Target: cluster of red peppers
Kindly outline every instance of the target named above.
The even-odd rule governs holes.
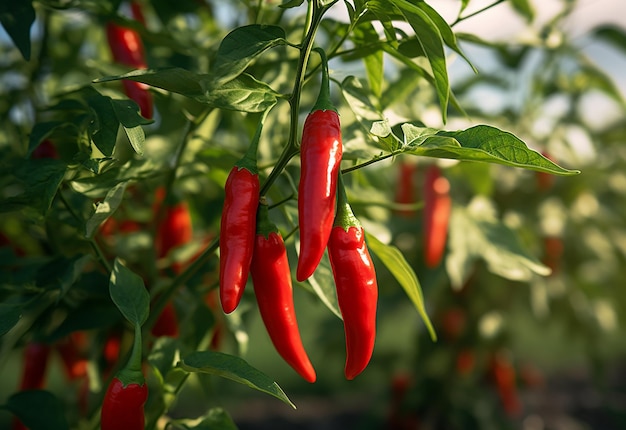
[[[325,56],[321,53],[323,62],[322,85],[317,101],[304,124],[300,150],[301,168],[298,198],[298,211],[300,235],[300,249],[295,278],[301,282],[309,278],[317,268],[327,248],[335,281],[339,306],[344,320],[347,353],[345,374],[348,379],[352,379],[362,372],[370,360],[375,342],[376,312],[378,293],[375,270],[365,242],[363,229],[350,208],[341,179],[340,166],[342,155],[341,131],[338,113],[330,102],[328,68]],[[260,313],[270,337],[278,353],[307,381],[314,382],[317,376],[304,349],[298,328],[293,300],[291,273],[284,242],[276,226],[269,220],[268,207],[260,192],[256,155],[261,125],[248,151],[232,169],[225,185],[225,198],[220,231],[220,299],[224,312],[229,313],[236,309],[241,299],[250,272]]]

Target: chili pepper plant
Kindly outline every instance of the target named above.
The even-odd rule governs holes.
[[[560,96],[577,108],[590,90],[605,94],[622,120],[624,103],[609,77],[582,54],[556,24],[575,8],[572,1],[551,23],[534,26],[533,5],[526,0],[496,1],[474,9],[474,1],[449,2],[393,0],[144,1],[33,0],[0,5],[0,64],[0,426],[33,429],[233,429],[284,416],[300,429],[310,422],[348,413],[357,428],[419,428],[505,428],[528,413],[519,386],[526,364],[538,366],[532,355],[518,352],[533,342],[515,324],[529,327],[557,316],[590,345],[601,340],[624,304],[624,294],[615,300],[595,282],[612,283],[623,274],[624,250],[606,238],[626,236],[624,206],[603,206],[623,193],[624,176],[616,173],[606,182],[598,167],[583,158],[604,138],[603,166],[624,166],[624,159],[610,154],[626,134],[622,121],[592,128],[581,108],[546,117],[549,96]],[[533,43],[490,40],[464,30],[464,25],[503,8],[537,33]],[[500,95],[527,88],[528,99],[487,107],[471,92],[483,85]],[[593,33],[600,43],[624,39],[624,31],[608,26]],[[567,143],[573,132],[589,135],[586,152]],[[549,118],[555,134],[539,133],[539,118]],[[483,69],[485,55],[507,73]],[[542,57],[546,67],[532,69],[532,52]],[[317,401],[319,416],[305,413],[307,403]],[[581,180],[580,170],[590,169],[589,182]],[[596,187],[609,183],[609,190],[596,195]]]

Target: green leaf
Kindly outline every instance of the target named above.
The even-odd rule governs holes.
[[[371,127],[372,123],[383,120],[383,115],[373,104],[369,96],[370,92],[364,87],[362,82],[357,78],[353,76],[349,76],[341,83],[342,93],[350,108],[357,118],[360,123],[364,123],[365,127]],[[392,148],[383,147],[384,149],[391,150]]]
[[[30,157],[32,153],[39,145],[43,141],[57,128],[63,125],[63,123],[59,121],[52,121],[48,122],[42,122],[35,124],[31,132],[29,139],[29,144],[28,148],[27,157]]]
[[[367,243],[369,248],[387,268],[401,286],[416,308],[426,326],[433,341],[436,341],[437,337],[434,329],[426,311],[424,301],[423,295],[419,281],[415,273],[400,251],[394,246],[385,244],[372,235],[367,233],[366,234]]]
[[[430,64],[434,78],[434,83],[439,100],[443,121],[446,122],[448,105],[450,96],[450,87],[448,75],[442,35],[437,25],[425,11],[405,0],[391,0],[390,2],[399,8],[414,31]]]
[[[95,114],[95,120],[90,124],[89,129],[93,142],[103,155],[110,157],[113,153],[117,139],[117,135],[120,123],[117,117],[111,101],[110,97],[98,94],[87,97],[87,101],[89,105],[93,110]]]
[[[179,351],[179,344],[178,340],[170,337],[161,337],[156,339],[148,357],[148,361],[158,373],[163,378],[173,366]]]
[[[285,9],[289,8],[294,8],[299,6],[305,1],[303,0],[290,0],[278,6]]]
[[[223,85],[215,86],[211,75],[204,74],[200,75],[178,68],[158,70],[137,70],[121,75],[102,78],[94,81],[98,83],[122,79],[129,79],[144,83],[189,97],[216,108],[248,112],[262,112],[275,104],[281,95],[277,93],[267,84],[259,81],[247,74],[243,74]]]
[[[57,191],[65,175],[66,169],[66,165],[58,160],[50,159],[38,159],[32,160],[30,159],[20,162],[13,174],[16,181],[15,188],[18,192],[12,196],[0,201],[0,213],[10,211],[22,210],[27,208],[33,210],[38,215],[45,215],[50,208]]]
[[[92,238],[98,230],[99,226],[115,212],[121,203],[128,183],[126,182],[120,182],[108,191],[103,201],[97,204],[94,214],[87,220],[85,228],[85,234],[87,238]]]
[[[245,26],[238,27],[225,36],[220,45],[212,68],[215,79],[214,87],[218,87],[230,81],[242,73],[251,63],[254,59],[270,48],[286,43],[284,30],[277,26],[253,24]]]
[[[596,28],[594,32],[593,31],[593,36],[600,39],[605,41],[611,44],[616,48],[626,52],[626,31],[622,28],[618,26],[614,25],[604,25]]]
[[[63,430],[70,429],[64,413],[64,405],[57,397],[48,391],[40,390],[27,390],[18,392],[9,397],[6,403],[6,408],[14,414],[31,430]]]
[[[561,175],[574,175],[580,173],[579,171],[566,169],[556,164],[539,153],[527,147],[525,143],[512,134],[487,125],[477,125],[466,130],[456,131],[438,131],[434,129],[417,127],[406,122],[401,126],[405,136],[404,151],[414,155],[470,161],[479,161],[506,165]]]
[[[0,337],[3,336],[13,328],[17,323],[20,319],[22,315],[22,309],[21,305],[14,304],[0,303]]]
[[[82,275],[87,265],[92,263],[92,256],[88,254],[80,254],[69,259],[61,256],[55,258],[48,263],[42,266],[36,273],[36,279],[37,285],[43,288],[51,288],[58,289],[60,292],[59,300],[73,286]]]
[[[142,126],[138,126],[129,128],[124,126],[124,130],[130,142],[133,149],[138,155],[143,156],[144,152],[145,136]]]
[[[325,252],[317,268],[312,276],[307,279],[307,281],[310,285],[315,293],[323,304],[336,316],[341,319],[342,319],[341,313],[338,304],[333,276],[328,257]],[[298,245],[297,249],[298,253],[300,249]]]
[[[0,3],[0,22],[15,45],[19,50],[25,60],[29,61],[31,54],[30,30],[36,16],[31,0],[27,0],[11,1],[7,0]]]
[[[116,116],[118,120],[122,125],[131,145],[137,154],[143,155],[145,139],[145,134],[141,126],[153,123],[155,121],[145,119],[140,115],[138,106],[134,101],[128,100],[118,100],[112,99],[111,102]]]
[[[294,408],[295,406],[276,382],[263,373],[251,366],[244,360],[239,357],[212,351],[198,351],[190,354],[180,361],[177,366],[188,372],[198,372],[211,374],[226,378],[242,384],[275,397]]]
[[[513,8],[525,18],[530,23],[534,18],[534,10],[529,0],[511,0]]]
[[[131,324],[140,326],[147,320],[149,313],[150,298],[143,281],[141,277],[122,264],[120,260],[116,258],[109,282],[109,292],[112,300],[122,314]]]
[[[489,271],[504,278],[519,281],[529,281],[535,274],[546,276],[550,274],[550,269],[542,264],[523,247],[514,231],[497,219],[492,203],[483,197],[476,197],[467,208],[454,206],[450,220],[448,245],[449,251],[446,261],[446,270],[454,288],[461,288],[464,282],[468,278],[477,259],[484,260]]]
[[[178,428],[188,430],[237,430],[237,426],[228,413],[223,408],[211,408],[207,414],[199,418],[200,422],[198,422],[198,419],[194,420],[188,424],[185,422],[191,420],[180,420],[172,422],[173,428]]]
[[[247,74],[243,74],[235,79],[217,88],[210,90],[206,97],[205,102],[216,108],[248,112],[263,112],[275,104],[280,95],[273,90],[270,86],[263,82],[257,80],[253,77]]]
[[[148,69],[142,70],[135,70],[122,75],[105,77],[92,81],[95,83],[100,83],[124,79],[128,79],[145,83],[149,85],[193,98],[204,96],[204,92],[207,85],[210,80],[210,75],[204,74],[198,74],[179,68],[169,68],[157,70]]]
[[[416,3],[416,5],[419,9],[423,10],[437,27],[446,45],[448,46],[461,56],[475,72],[477,72],[476,68],[472,64],[460,48],[457,43],[456,37],[448,23],[437,13],[438,12],[425,2],[421,1]]]

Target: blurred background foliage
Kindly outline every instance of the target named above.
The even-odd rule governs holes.
[[[594,61],[591,49],[600,46],[618,61],[626,51],[626,32],[616,25],[600,24],[579,35],[566,31],[574,14],[580,19],[579,1],[562,1],[550,19],[538,20],[543,3],[509,0],[468,19],[456,19],[482,9],[478,1],[450,1],[441,7],[456,11],[447,21],[469,32],[457,33],[459,43],[480,73],[475,74],[451,51],[451,89],[466,113],[451,107],[444,127],[435,90],[425,79],[385,54],[384,78],[378,83],[366,71],[373,59],[361,52],[337,54],[331,61],[332,78],[342,85],[343,95],[332,89],[341,113],[347,157],[362,159],[378,150],[366,139],[360,118],[378,110],[393,124],[410,121],[436,128],[462,129],[481,122],[509,131],[561,165],[583,171],[579,176],[561,177],[490,164],[402,156],[350,174],[350,200],[367,230],[397,246],[420,278],[427,309],[439,338],[433,343],[411,302],[376,258],[380,291],[377,345],[368,370],[355,381],[346,382],[342,374],[344,355],[342,323],[312,294],[310,285],[299,284],[293,289],[304,343],[318,372],[318,383],[308,386],[276,355],[260,320],[250,288],[236,314],[226,317],[204,295],[217,284],[215,257],[175,297],[184,345],[221,330],[221,350],[240,355],[276,380],[297,406],[297,410],[233,382],[203,375],[193,376],[170,410],[171,417],[196,417],[211,407],[224,407],[241,429],[282,428],[499,429],[618,429],[626,425],[624,312],[626,305],[626,169],[624,96],[611,73]],[[134,27],[144,40],[149,68],[178,67],[206,74],[219,42],[231,28],[253,22],[280,24],[290,40],[300,38],[304,17],[301,9],[279,9],[280,1],[144,1],[145,27],[116,13],[120,2],[41,0],[34,3],[38,18],[32,28],[32,60],[27,62],[4,34],[0,40],[0,151],[3,167],[25,158],[35,124],[66,120],[80,125],[88,113],[85,102],[92,79],[128,71],[111,61],[102,26],[109,18]],[[119,223],[130,221],[138,226],[101,243],[107,255],[123,258],[157,290],[175,275],[160,270],[186,260],[217,235],[226,174],[245,149],[256,126],[255,116],[214,109],[190,136],[184,135],[188,118],[203,113],[202,103],[153,87],[156,110],[155,122],[143,126],[146,136],[144,156],[139,163],[130,145],[116,145],[114,155],[86,164],[76,157],[84,138],[80,126],[55,129],[49,134],[65,163],[81,163],[102,175],[80,172],[73,177],[69,204],[88,218],[93,202],[116,181],[116,164],[131,166],[124,174],[137,181],[113,217]],[[107,279],[95,269],[84,276],[75,275],[95,263],[76,256],[91,253],[90,243],[76,233],[80,225],[68,218],[66,206],[53,199],[43,224],[41,210],[4,211],[0,216],[0,232],[12,246],[2,246],[2,298],[12,297],[16,288],[28,288],[40,311],[29,315],[32,335],[52,342],[81,327],[106,331],[121,329],[119,314],[93,294],[92,285]],[[153,221],[154,190],[166,180],[174,154],[186,138],[172,191],[176,199],[188,202],[193,221],[194,241],[154,264]],[[453,206],[444,263],[433,269],[424,265],[421,207],[425,171],[436,162],[450,183]],[[284,94],[290,91],[289,71],[298,61],[295,51],[281,45],[251,66],[251,73]],[[270,167],[289,131],[287,105],[279,105],[269,119],[260,149],[260,166]],[[14,393],[21,366],[17,346],[28,340],[14,334],[3,339],[0,401]],[[506,22],[512,16],[525,24],[523,34],[492,41],[467,26],[482,15]],[[338,3],[322,25],[317,43],[324,45],[346,32],[345,6]],[[58,356],[50,366],[48,386],[66,404],[76,407],[77,395],[67,388]],[[298,171],[291,165],[269,195],[277,202],[293,193]],[[391,211],[398,189],[409,177],[414,194],[415,211]],[[295,204],[286,204],[272,214],[287,234],[296,224]],[[371,106],[355,103],[351,85],[379,94]],[[93,85],[103,95],[125,99],[119,81]],[[316,96],[315,85],[306,85],[301,105],[309,107]],[[0,180],[3,198],[15,195],[14,184],[4,176]],[[331,282],[327,262],[315,276],[319,283]],[[48,280],[62,278],[62,293],[51,295]],[[101,351],[106,339],[101,332],[91,351]],[[291,262],[295,259],[295,240],[288,241]],[[10,414],[1,414],[0,421],[8,426]],[[348,42],[358,46],[358,31]],[[540,262],[553,271],[545,277]],[[402,51],[410,57],[412,45]]]

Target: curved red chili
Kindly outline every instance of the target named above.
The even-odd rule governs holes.
[[[231,170],[225,185],[225,200],[221,218],[220,233],[220,300],[224,313],[233,313],[241,300],[248,277],[253,253],[256,230],[256,215],[259,202],[260,187],[256,157],[258,145],[260,138],[264,121],[269,111],[269,108],[262,115],[251,143],[246,153]]]
[[[135,30],[121,26],[112,22],[108,22],[106,28],[107,38],[114,60],[121,64],[139,69],[145,69],[147,68],[143,43],[139,35]],[[147,85],[139,82],[128,80],[123,80],[126,95],[133,100],[139,105],[141,114],[146,118],[152,118],[153,113],[152,102],[152,96],[148,89]]]
[[[252,280],[260,313],[268,333],[277,351],[290,366],[308,382],[315,382],[316,374],[303,346],[297,323],[293,298],[292,284],[289,264],[286,250],[282,237],[267,217],[267,206],[263,204],[259,207],[260,215],[251,267]],[[268,226],[268,231],[263,231],[264,226]]]
[[[119,378],[114,378],[107,389],[102,407],[101,416],[101,430],[117,430],[121,429],[130,430],[143,430],[145,421],[143,408],[148,396],[148,389],[147,384],[143,384],[131,383],[125,386]]]
[[[346,339],[346,355],[345,375],[348,380],[353,379],[366,368],[371,358],[374,347],[376,331],[376,317],[378,290],[375,269],[364,239],[364,232],[359,222],[354,215],[347,201],[342,184],[339,188],[339,201],[337,215],[328,243],[328,249],[331,266],[335,282],[338,302],[343,319]]]
[[[235,166],[230,172],[225,187],[225,200],[222,214],[220,232],[220,299],[224,313],[230,313],[234,311],[240,302],[247,281],[253,253],[256,224],[256,212],[259,200],[260,185],[258,175],[249,171],[248,169]]]
[[[451,199],[449,195],[450,185],[448,180],[441,175],[440,169],[436,166],[432,164],[427,171],[424,186],[424,215],[423,222],[424,252],[426,265],[431,268],[437,267],[440,263],[444,253],[447,239],[448,227],[451,210]]]
[[[322,82],[317,101],[304,123],[301,145],[301,172],[298,193],[298,210],[300,237],[300,247],[296,275],[297,281],[304,281],[312,275],[321,260],[329,238],[335,213],[337,176],[342,158],[342,142],[339,116],[330,103],[329,91],[328,68],[324,53],[321,51],[323,67]]]

